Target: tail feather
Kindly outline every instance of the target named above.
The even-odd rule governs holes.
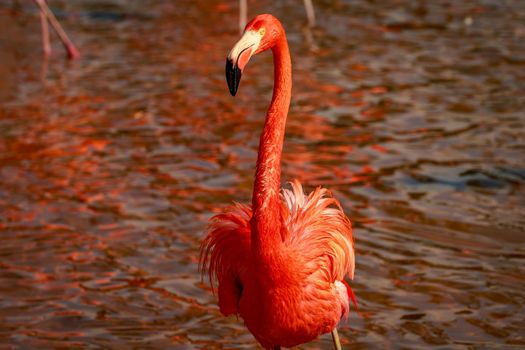
[[[348,297],[352,302],[356,310],[358,310],[358,306],[357,299],[353,291],[348,283],[344,280],[342,280],[342,281],[346,288],[346,290]]]

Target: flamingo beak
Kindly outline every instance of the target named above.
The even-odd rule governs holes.
[[[242,74],[242,73],[241,69],[228,58],[226,60],[226,65],[225,69],[226,77],[227,82],[230,93],[233,96],[235,96],[239,85]]]
[[[235,96],[239,86],[242,73],[246,65],[259,46],[262,36],[260,33],[252,30],[247,30],[231,50],[226,60],[226,68],[225,66],[226,79],[231,95]]]

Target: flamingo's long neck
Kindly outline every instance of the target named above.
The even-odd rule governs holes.
[[[253,209],[252,232],[252,238],[253,248],[261,255],[266,256],[282,242],[281,234],[280,199],[280,165],[285,131],[285,127],[290,101],[292,84],[291,73],[291,60],[287,41],[283,30],[276,45],[272,48],[274,61],[274,86],[272,100],[266,116],[264,127],[261,134],[252,202]]]

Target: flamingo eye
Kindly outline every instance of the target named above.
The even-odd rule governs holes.
[[[259,31],[259,34],[262,36],[260,37],[264,36],[265,32],[266,32],[265,28],[261,28]]]

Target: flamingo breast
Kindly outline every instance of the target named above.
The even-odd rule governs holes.
[[[349,300],[353,294],[344,281],[345,276],[353,277],[355,259],[351,224],[338,203],[325,189],[318,188],[308,195],[304,194],[302,187],[297,181],[292,183],[292,190],[282,190],[281,216],[283,229],[282,243],[273,253],[274,262],[268,266],[259,264],[253,256],[251,244],[251,225],[252,211],[250,206],[238,204],[212,219],[208,235],[203,244],[202,267],[208,267],[211,279],[217,279],[219,283],[219,305],[224,314],[240,314],[249,329],[260,343],[267,348],[278,346],[290,347],[313,340],[321,334],[330,332],[349,311]]]

